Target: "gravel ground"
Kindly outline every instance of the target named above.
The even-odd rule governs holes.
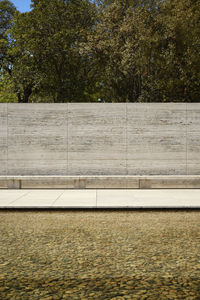
[[[200,299],[200,211],[194,211],[61,211],[34,211],[30,212],[10,211],[0,211],[0,299],[11,299],[15,300],[34,299],[144,299]]]

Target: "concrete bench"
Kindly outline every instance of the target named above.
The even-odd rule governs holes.
[[[179,188],[182,189],[186,188],[189,189],[200,188],[200,177],[199,175],[161,176],[105,176],[100,176],[0,176],[0,188],[3,189],[58,189],[175,189]]]

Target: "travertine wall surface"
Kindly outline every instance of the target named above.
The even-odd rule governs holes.
[[[118,103],[84,103],[46,104],[38,103],[28,104],[0,103],[0,175],[195,175],[200,174],[200,103],[189,104],[185,103]]]

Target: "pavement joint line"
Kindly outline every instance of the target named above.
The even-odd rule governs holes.
[[[137,198],[135,194],[135,189],[132,196],[133,196],[133,201],[137,201]],[[129,192],[131,191],[127,189]]]
[[[51,207],[53,207],[53,206],[56,202],[65,192],[65,190],[52,202]]]
[[[28,195],[31,191],[28,191],[28,192],[22,195],[16,199],[8,203],[8,205],[9,205],[14,202],[20,199],[24,196]]]

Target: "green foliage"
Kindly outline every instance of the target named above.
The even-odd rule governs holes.
[[[126,1],[114,0],[111,4],[104,6],[99,11],[99,17],[101,21],[97,25],[94,32],[90,34],[89,43],[85,45],[86,52],[89,51],[95,62],[94,65],[97,70],[101,70],[102,75],[101,80],[103,86],[102,95],[105,101],[120,102],[124,101],[133,102],[137,101],[142,102],[150,101],[154,102],[159,101],[199,101],[200,87],[200,79],[199,75],[200,69],[199,33],[200,25],[199,21],[200,11],[200,1],[185,0],[183,1],[174,0],[158,1]]]
[[[16,94],[12,91],[14,90],[13,83],[9,76],[8,75],[3,77],[2,77],[0,81],[0,103],[3,102],[3,103],[10,102],[18,102],[18,100]]]
[[[0,77],[4,67],[4,69],[6,68],[9,72],[9,65],[7,62],[7,50],[9,46],[9,39],[8,30],[12,27],[13,21],[13,17],[16,10],[14,6],[10,1],[6,0],[0,0],[0,73]]]
[[[13,38],[16,42],[14,48],[19,50],[22,54],[17,64],[17,73],[25,64],[27,73],[31,75],[31,83],[36,93],[41,93],[56,102],[75,101],[85,99],[85,91],[90,88],[88,81],[89,64],[88,60],[82,58],[79,52],[79,44],[86,40],[87,33],[93,23],[94,13],[93,6],[87,0],[67,1],[51,0],[53,1],[44,0],[33,2],[33,9],[30,13],[18,15],[15,21],[15,24],[12,30],[12,34]]]
[[[143,25],[143,35],[145,38],[145,48],[148,54],[144,57],[147,73],[143,80],[147,87],[151,86],[155,86],[155,89],[150,93],[148,93],[149,97],[145,95],[140,98],[159,101],[199,102],[200,86],[200,68],[198,67],[200,64],[200,33],[200,25],[199,21],[200,11],[200,1],[194,1],[188,0],[180,1],[176,0],[172,1],[168,0],[161,4],[160,4],[158,12],[153,17],[149,27],[149,22],[145,22]],[[148,92],[144,85],[143,91]],[[151,31],[147,34],[148,28]]]
[[[200,93],[200,0],[104,0],[91,1],[87,0],[32,0],[32,11],[28,13],[18,13],[9,0],[0,0],[0,101],[16,101],[16,96],[19,102],[96,102],[99,98],[106,102],[198,102]]]

